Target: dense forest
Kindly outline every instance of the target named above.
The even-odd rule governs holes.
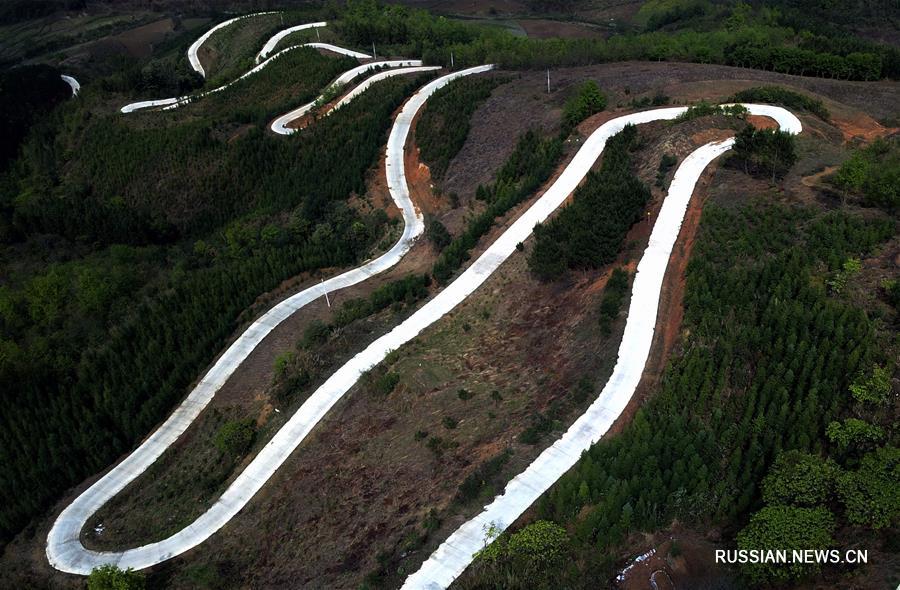
[[[576,189],[570,204],[562,208],[552,220],[535,227],[535,242],[528,259],[529,269],[542,280],[553,280],[562,277],[567,270],[597,268],[614,260],[630,227],[639,220],[650,197],[650,190],[632,173],[632,163],[629,151],[635,144],[637,137],[637,127],[630,125],[609,140],[604,149],[602,164],[598,172],[589,172],[585,182]]]
[[[402,53],[423,55],[427,62],[450,66],[452,52],[456,66],[497,63],[506,68],[539,68],[569,65],[582,65],[625,60],[664,60],[722,64],[801,75],[843,79],[870,80],[900,77],[900,50],[891,46],[869,42],[843,31],[817,28],[811,31],[795,19],[789,19],[780,12],[741,3],[723,4],[710,21],[716,26],[703,27],[689,19],[675,30],[647,30],[616,35],[606,39],[540,39],[515,36],[498,28],[476,27],[430,15],[423,11],[392,5],[382,10],[374,0],[362,0],[350,4],[340,15],[338,29],[347,41],[364,46],[374,43],[386,44]]]
[[[69,486],[109,464],[164,416],[239,324],[258,295],[303,272],[355,263],[382,234],[383,215],[361,214],[345,205],[348,195],[365,192],[364,175],[375,162],[394,111],[421,79],[405,77],[379,84],[333,116],[295,137],[272,137],[254,126],[235,138],[222,134],[243,117],[239,111],[210,120],[197,111],[188,117],[152,112],[134,119],[89,114],[95,97],[67,105],[34,130],[2,183],[3,254],[4,279],[0,287],[0,389],[6,394],[0,448],[2,477],[0,527],[4,541]],[[316,81],[327,82],[333,68],[312,52],[306,59],[310,94]],[[51,258],[49,264],[39,261],[40,243]]]
[[[0,146],[0,174],[4,171],[9,164],[17,155],[22,143],[31,127],[40,117],[45,116],[56,106],[64,100],[72,96],[72,89],[61,79],[59,70],[46,65],[21,66],[0,73],[0,127],[4,133],[4,140]]]
[[[527,573],[515,568],[515,559],[481,559],[465,588],[588,588],[591,580],[612,578],[622,542],[635,530],[655,531],[676,520],[696,527],[723,522],[732,532],[750,522],[736,540],[741,547],[781,548],[797,541],[841,546],[847,537],[834,534],[838,526],[879,529],[898,518],[897,488],[897,440],[884,405],[890,389],[882,368],[895,361],[879,339],[875,323],[856,303],[822,284],[843,271],[846,261],[868,255],[896,231],[894,220],[759,202],[736,209],[707,204],[687,275],[684,328],[689,335],[682,354],[669,365],[659,394],[648,402],[620,435],[600,442],[539,501],[536,515],[565,526],[561,557]],[[771,572],[747,570],[750,580],[766,579]],[[796,577],[809,572],[778,568]],[[770,506],[762,508],[759,486],[762,479],[763,498]],[[842,468],[829,456],[845,462]],[[747,513],[763,508],[750,519]]]

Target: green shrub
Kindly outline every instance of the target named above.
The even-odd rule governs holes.
[[[604,110],[608,100],[594,80],[588,80],[579,87],[577,94],[566,101],[563,110],[563,119],[560,134],[560,138],[566,138],[579,123],[591,115]]]
[[[145,580],[143,575],[130,569],[122,570],[113,565],[107,565],[93,569],[87,579],[87,590],[143,590],[145,587]]]
[[[831,179],[834,185],[860,198],[865,205],[882,208],[890,212],[897,211],[900,206],[900,139],[883,140],[879,138],[866,147],[855,152],[838,170]]]
[[[768,506],[752,516],[748,525],[737,536],[737,547],[742,550],[778,550],[798,548],[807,549],[830,549],[835,544],[832,535],[835,525],[833,515],[824,507],[805,508],[782,506]],[[818,565],[794,562],[777,563],[747,564],[742,568],[753,583],[787,584],[798,581],[818,571]]]
[[[737,135],[732,153],[732,159],[736,162],[742,164],[746,173],[754,172],[770,175],[774,183],[776,177],[784,174],[792,167],[797,160],[795,136],[789,133],[778,129],[757,129],[752,126],[747,126]]]
[[[779,104],[789,108],[802,109],[812,113],[823,120],[828,121],[830,117],[830,113],[821,101],[793,91],[777,86],[760,86],[746,89],[737,93],[730,98],[728,102],[735,102],[752,103],[757,102]]]
[[[392,371],[388,371],[376,378],[374,384],[375,392],[379,395],[385,397],[392,393],[400,381],[400,375]]]
[[[456,497],[457,501],[464,504],[477,499],[493,491],[492,481],[500,472],[503,467],[508,461],[512,454],[508,449],[486,461],[467,477],[459,487]]]
[[[256,434],[255,422],[251,419],[243,420],[232,420],[225,423],[217,432],[214,438],[214,445],[223,453],[230,456],[239,456],[244,454],[249,448],[253,442]]]

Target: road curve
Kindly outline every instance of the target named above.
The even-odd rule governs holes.
[[[277,33],[268,40],[255,58],[255,62],[258,63],[272,52],[281,40],[292,33],[302,30],[313,28],[327,27],[327,22],[314,22],[292,26]],[[364,57],[368,57],[363,54]]]
[[[80,85],[78,81],[74,77],[67,75],[62,74],[61,76],[62,80],[68,84],[71,88],[73,97],[78,95],[80,90]]]
[[[348,103],[361,94],[376,82],[392,76],[440,70],[441,66],[425,66],[417,65],[409,67],[401,67],[405,64],[421,64],[421,60],[407,60],[403,61],[383,62],[375,62],[354,68],[341,75],[336,81],[329,85],[327,89],[336,89],[349,83],[358,73],[370,70],[379,65],[392,68],[377,73],[366,79],[339,100],[325,115],[330,114]],[[299,129],[287,126],[293,121],[309,112],[325,97],[324,93],[316,99],[273,120],[269,128],[274,132],[281,135],[291,135]]]
[[[407,101],[394,123],[387,143],[386,173],[390,194],[404,216],[404,234],[388,252],[368,263],[302,291],[279,303],[250,325],[223,354],[167,420],[130,454],[81,494],[59,514],[48,535],[46,553],[49,563],[57,569],[69,573],[86,575],[99,566],[113,564],[123,568],[142,569],[172,558],[200,544],[217,531],[245,506],[329,409],[372,363],[361,354],[347,364],[365,368],[336,373],[311,396],[273,437],[213,505],[193,523],[165,540],[118,552],[100,552],[87,549],[81,544],[80,533],[90,516],[141,474],[185,431],[229,377],[252,351],[275,327],[300,308],[330,292],[356,284],[395,265],[410,248],[413,242],[424,230],[423,218],[411,201],[404,171],[404,148],[414,116],[433,93],[456,78],[488,70],[493,66],[481,66],[451,73],[427,84]]]
[[[305,46],[337,53],[359,59],[369,59],[373,56],[362,52],[340,47],[329,43],[317,42],[312,42],[305,44]]]
[[[262,70],[279,57],[292,50],[302,47],[308,47],[327,50],[343,55],[355,57],[358,52],[329,44],[319,43],[306,44],[290,46],[272,55],[234,80],[213,89],[202,92],[198,94],[134,102],[124,106],[120,109],[121,113],[126,114],[151,107],[165,107],[161,110],[174,109],[206,96],[223,91],[238,82]],[[395,60],[383,62],[374,62],[370,64],[364,64],[370,69],[381,64],[400,63],[414,65],[421,65],[421,60]]]
[[[402,588],[406,590],[436,590],[447,588],[473,560],[475,553],[484,547],[487,528],[502,532],[579,460],[583,452],[603,436],[628,404],[640,380],[651,347],[663,278],[693,190],[701,174],[712,161],[732,147],[734,137],[723,141],[706,144],[690,154],[676,171],[634,278],[627,322],[612,375],[597,399],[573,424],[560,439],[544,451],[520,474],[510,481],[503,492],[479,514],[451,534],[423,564],[418,571],[408,577]],[[505,259],[517,243],[529,235],[535,223],[542,221],[573,191],[602,151],[608,138],[618,132],[628,123],[638,124],[661,119],[671,119],[687,109],[682,107],[647,111],[624,116],[605,123],[592,134],[560,177],[547,191],[472,267],[482,264],[494,266],[497,259]],[[768,116],[776,120],[783,130],[796,134],[803,128],[795,115],[778,106],[745,104],[751,114]]]
[[[187,53],[190,64],[193,69],[205,78],[206,73],[199,59],[198,54],[199,48],[217,31],[243,19],[270,14],[277,14],[279,11],[268,11],[266,12],[260,12],[243,15],[227,20],[218,24],[210,29],[198,38],[189,48]]]

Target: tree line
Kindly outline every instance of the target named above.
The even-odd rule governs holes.
[[[574,192],[572,202],[561,209],[553,219],[535,227],[535,242],[528,259],[529,270],[539,278],[546,281],[559,279],[569,270],[597,268],[614,260],[630,227],[639,220],[650,197],[650,191],[634,174],[629,150],[635,145],[637,138],[637,127],[630,125],[608,141],[604,149],[602,164],[598,172],[589,172],[585,182]]]
[[[388,48],[422,55],[426,62],[450,66],[452,60],[457,67],[495,62],[510,69],[584,65],[627,60],[682,61],[730,65],[807,76],[860,80],[900,77],[900,50],[890,46],[869,42],[840,31],[809,31],[795,21],[785,22],[776,14],[738,3],[708,25],[670,31],[650,31],[615,35],[607,39],[539,39],[515,36],[497,28],[476,27],[430,15],[426,12],[393,5],[381,8],[374,0],[360,0],[337,12],[339,20],[335,27],[345,38],[360,45],[387,44]]]
[[[777,86],[768,85],[764,86],[753,87],[737,92],[727,102],[741,102],[748,103],[759,102],[777,104],[796,110],[805,110],[825,121],[830,120],[830,113],[820,100]]]

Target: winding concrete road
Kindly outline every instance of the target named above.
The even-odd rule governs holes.
[[[277,14],[279,11],[268,11],[248,14],[233,18],[220,23],[210,29],[198,38],[188,49],[187,55],[191,66],[198,73],[205,78],[206,73],[198,57],[198,52],[200,48],[215,32],[224,28],[238,21],[257,16],[272,14]]]
[[[287,36],[295,32],[312,28],[319,28],[327,26],[327,22],[317,22],[298,25],[282,30],[271,37],[264,45],[255,58],[255,62],[258,63],[269,55],[275,48],[280,41]],[[365,54],[361,54],[357,51],[353,57],[360,57],[365,58],[370,57]]]
[[[327,92],[344,87],[360,74],[376,68],[392,68],[374,74],[355,87],[343,97],[325,114],[329,114],[348,103],[361,94],[374,83],[392,76],[429,71],[439,70],[441,66],[422,66],[421,60],[392,60],[394,61],[371,62],[351,69],[341,75],[327,87],[325,92],[315,100],[299,107],[275,119],[270,125],[270,129],[274,132],[281,135],[290,135],[298,130],[287,126],[293,121],[311,111],[325,97]]]
[[[327,50],[344,55],[355,55],[355,51],[331,45],[321,47],[328,44],[311,43],[300,45],[290,46],[276,53],[252,68],[234,80],[215,88],[192,95],[134,102],[124,106],[119,111],[125,114],[139,110],[154,107],[165,107],[161,110],[174,109],[206,96],[220,92],[230,87],[240,81],[260,71],[288,52],[301,47],[313,47]]]
[[[481,66],[448,74],[425,85],[406,102],[391,130],[386,151],[386,175],[390,194],[402,213],[405,226],[401,238],[388,252],[368,263],[304,290],[279,303],[250,325],[225,352],[166,421],[129,455],[81,494],[59,514],[47,538],[46,553],[51,566],[65,572],[85,575],[98,566],[113,564],[123,568],[143,569],[174,557],[203,542],[223,526],[246,505],[325,414],[355,382],[364,371],[381,360],[384,354],[361,353],[336,373],[311,396],[265,446],[208,511],[188,526],[165,540],[118,552],[100,552],[86,549],[81,542],[80,534],[86,522],[97,510],[139,476],[188,428],[220,388],[260,342],[279,324],[299,309],[330,292],[356,284],[395,265],[405,254],[424,229],[423,219],[411,200],[404,170],[404,151],[411,124],[416,114],[434,92],[457,78],[486,71],[493,66]]]
[[[501,533],[513,522],[579,460],[583,452],[604,435],[628,404],[640,380],[652,343],[663,278],[691,196],[701,174],[712,161],[732,147],[735,138],[703,145],[687,157],[676,172],[635,275],[627,322],[612,375],[595,402],[573,424],[561,438],[543,452],[519,475],[509,482],[504,491],[478,515],[457,529],[403,584],[405,590],[437,590],[446,588],[460,575],[486,543],[486,532],[490,526]],[[663,119],[672,119],[687,109],[682,107],[652,110],[619,117],[604,124],[591,135],[559,178],[536,203],[505,232],[456,282],[461,282],[471,270],[470,283],[491,272],[513,251],[515,244],[528,238],[535,224],[544,220],[577,186],[601,153],[608,138],[622,130],[626,124],[638,124]],[[776,120],[782,130],[797,134],[802,128],[800,121],[791,113],[782,108],[766,105],[745,104],[751,114],[768,116]]]
[[[423,221],[410,199],[404,168],[404,150],[412,121],[429,96],[455,78],[490,70],[489,64],[449,74],[426,85],[408,100],[394,123],[387,143],[386,170],[389,191],[404,215],[404,234],[391,250],[375,260],[285,299],[253,323],[225,352],[173,414],[135,450],[62,511],[48,535],[46,554],[52,566],[63,571],[82,575],[103,564],[142,569],[174,557],[205,541],[242,509],[342,396],[372,367],[456,307],[488,279],[532,232],[535,225],[547,219],[577,187],[604,149],[607,140],[627,125],[676,118],[686,107],[659,109],[626,115],[605,123],[590,136],[552,186],[454,281],[398,326],[366,347],[327,379],[280,429],[209,510],[184,529],[165,540],[119,552],[95,552],[81,545],[80,532],[91,515],[145,471],[190,425],[234,371],[271,330],[297,310],[329,292],[353,285],[396,264],[423,230]],[[454,532],[405,583],[403,588],[431,590],[448,587],[471,562],[476,552],[484,546],[487,526],[503,531],[579,459],[581,454],[604,435],[628,403],[640,379],[652,342],[663,277],[695,184],[708,164],[733,146],[734,138],[705,145],[688,156],[677,170],[635,276],[628,318],[614,372],[597,399],[563,436],[534,460],[484,511]],[[745,105],[752,114],[773,117],[784,131],[800,133],[800,120],[783,108],[764,105]]]
[[[163,106],[162,110],[169,110],[177,108],[209,95],[223,91],[240,81],[260,71],[279,57],[292,50],[303,47],[325,50],[342,55],[358,58],[368,56],[352,50],[325,43],[309,43],[288,47],[276,53],[257,65],[234,80],[215,88],[193,95],[148,100],[131,103],[124,106],[120,109],[121,113],[126,114],[144,109]],[[419,67],[423,65],[421,60],[400,59],[371,62],[351,69],[345,72],[328,87],[341,87],[345,85],[358,75],[367,71],[379,68]],[[287,132],[277,130],[274,121],[272,125],[272,130],[284,135],[291,134],[293,130],[285,126],[288,122],[303,115],[315,105],[315,100],[279,118],[276,122],[283,119],[285,123],[278,129],[287,129]],[[411,73],[412,69],[381,76],[378,80],[402,73]],[[363,89],[367,88],[373,82],[368,82]],[[436,66],[429,69],[441,69]]]

